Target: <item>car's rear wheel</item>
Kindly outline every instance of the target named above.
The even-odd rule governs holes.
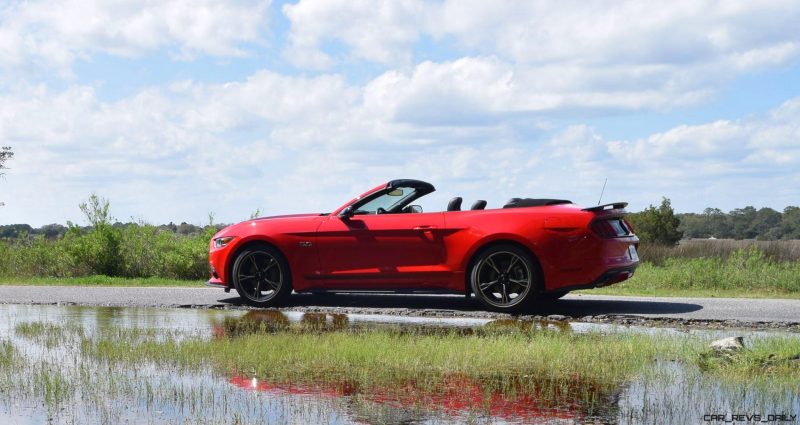
[[[536,298],[539,292],[540,282],[538,265],[527,251],[520,247],[512,244],[498,244],[490,247],[478,253],[472,262],[470,273],[470,282],[472,290],[479,302],[491,310],[507,312],[518,312],[531,304]]]
[[[252,305],[265,307],[278,306],[283,302],[292,291],[291,278],[291,273],[287,262],[281,253],[276,249],[267,245],[253,245],[242,250],[237,256],[232,269],[232,278],[235,289],[246,302]]]

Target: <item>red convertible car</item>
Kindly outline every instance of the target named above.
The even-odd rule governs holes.
[[[469,210],[461,210],[461,197],[452,198],[445,211],[425,212],[414,201],[434,191],[434,185],[419,180],[401,179],[382,184],[346,203],[332,213],[287,215],[253,219],[224,228],[211,239],[209,259],[211,275],[208,285],[236,290],[248,303],[259,306],[277,306],[293,292],[351,290],[450,292],[475,296],[487,309],[514,312],[538,302],[557,299],[571,290],[598,287],[622,281],[632,276],[638,264],[638,239],[624,216],[626,203],[616,203],[587,208],[579,207],[566,200],[514,198],[500,208],[486,209],[486,201],[476,201]]]

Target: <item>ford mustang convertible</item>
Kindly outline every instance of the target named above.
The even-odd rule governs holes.
[[[224,228],[211,239],[209,257],[211,277],[207,284],[229,290],[233,287],[247,303],[259,306],[278,306],[294,291],[411,291],[459,293],[474,297],[486,308],[498,311],[515,312],[537,303],[558,299],[571,290],[604,286],[625,280],[632,276],[639,262],[637,251],[639,240],[624,217],[626,202],[582,208],[566,200],[513,198],[500,208],[486,209],[486,201],[478,200],[468,209],[461,209],[462,197],[452,198],[445,211],[425,212],[413,202],[435,190],[432,184],[417,180],[401,179],[382,184],[349,201],[331,213],[286,215],[253,219]]]

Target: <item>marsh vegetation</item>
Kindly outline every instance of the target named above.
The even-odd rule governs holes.
[[[793,360],[800,351],[800,336],[753,335],[747,339],[748,350],[728,358],[716,357],[707,348],[708,336],[670,332],[636,332],[628,330],[575,332],[568,324],[499,320],[480,326],[453,328],[439,326],[367,325],[351,322],[347,316],[316,313],[288,316],[276,311],[234,312],[165,312],[165,318],[156,317],[157,311],[78,308],[28,308],[24,311],[4,309],[8,324],[0,329],[0,400],[0,418],[13,418],[13,413],[50,419],[58,423],[111,422],[129,419],[160,423],[212,422],[217,423],[303,423],[494,422],[526,423],[548,419],[583,422],[658,423],[694,423],[707,411],[730,411],[733,407],[755,412],[800,411],[800,362]]]

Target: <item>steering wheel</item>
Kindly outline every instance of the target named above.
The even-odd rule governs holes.
[[[384,208],[380,207],[378,209],[377,207],[376,214],[385,214],[387,212]]]

